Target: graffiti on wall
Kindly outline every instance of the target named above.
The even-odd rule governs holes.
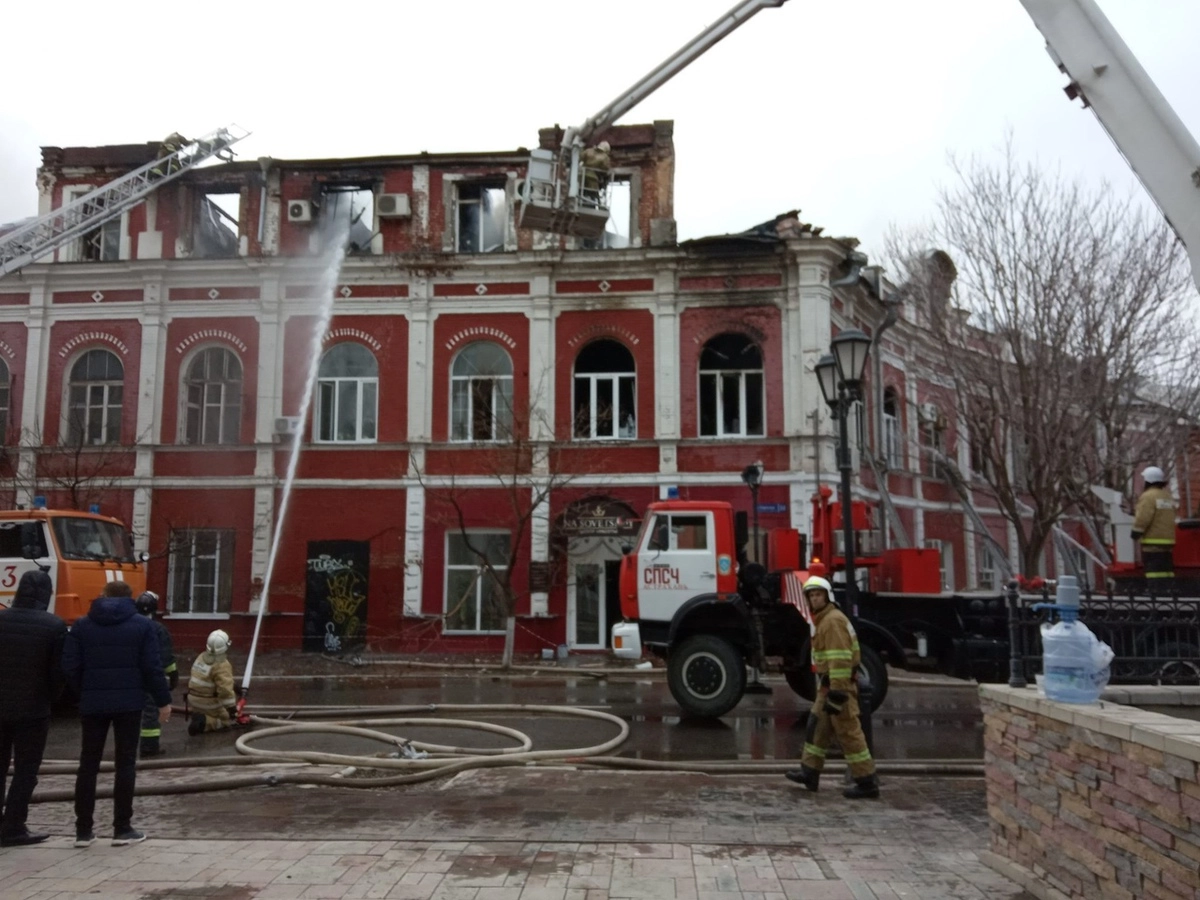
[[[360,650],[365,643],[370,542],[344,541],[316,541],[308,543],[306,591],[303,637],[303,650],[335,654]]]

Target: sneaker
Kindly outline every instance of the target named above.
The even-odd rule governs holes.
[[[88,848],[95,840],[95,836],[92,830],[77,832],[74,843],[74,847],[79,848]]]
[[[31,845],[43,842],[48,839],[49,835],[44,833],[29,832],[27,829],[19,833],[0,836],[0,847],[14,847]]]
[[[145,834],[131,827],[126,827],[115,832],[112,841],[112,846],[124,846],[141,842],[147,838]]]

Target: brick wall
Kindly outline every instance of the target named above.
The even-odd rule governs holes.
[[[1200,723],[1151,713],[1112,703],[1081,707],[1047,701],[1032,690],[985,685],[981,690],[985,730],[986,775],[992,849],[1007,867],[1017,868],[1018,880],[1039,897],[1188,900],[1200,899],[1200,785],[1197,780],[1197,763],[1200,759]]]

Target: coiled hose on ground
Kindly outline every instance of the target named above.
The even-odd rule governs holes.
[[[139,770],[184,769],[272,764],[270,770],[239,776],[163,784],[139,782],[138,795],[186,794],[285,784],[372,788],[414,784],[474,769],[508,766],[571,766],[583,769],[696,773],[714,775],[778,774],[796,767],[795,760],[710,760],[660,761],[604,756],[621,745],[629,736],[629,723],[613,714],[583,707],[511,704],[432,704],[372,707],[261,708],[276,715],[254,715],[251,722],[262,727],[241,734],[234,744],[240,755],[176,760],[140,760]],[[480,720],[433,717],[440,713],[549,715],[587,718],[613,723],[618,734],[598,745],[534,751],[532,739],[520,731]],[[297,734],[340,734],[373,740],[396,749],[387,756],[339,754],[312,750],[262,749],[253,745],[269,738]],[[377,729],[404,725],[478,730],[514,739],[515,746],[507,748],[473,748],[420,742]],[[957,760],[897,761],[877,760],[879,773],[889,776],[980,777],[983,773],[983,763]],[[57,802],[73,800],[74,790],[52,789],[36,792],[32,802]],[[44,761],[40,774],[74,774],[78,766],[72,761]],[[358,771],[396,770],[396,774],[359,777]],[[342,766],[335,774],[311,771],[311,766]],[[98,787],[97,797],[111,797],[111,788]],[[839,774],[845,767],[832,762],[827,769]],[[334,717],[338,722],[295,721]],[[111,771],[112,763],[104,763],[101,771]]]

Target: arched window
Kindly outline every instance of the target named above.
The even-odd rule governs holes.
[[[6,363],[0,358],[0,444],[7,439],[7,431],[9,423],[11,398],[10,383],[10,373]]]
[[[72,445],[95,445],[120,442],[124,368],[118,357],[108,350],[94,349],[86,352],[77,359],[70,371],[68,391],[67,438]]]
[[[234,353],[224,347],[211,347],[196,353],[188,366],[184,380],[185,402],[184,442],[188,444],[216,445],[238,443],[240,436],[241,397],[242,391],[242,364]]]
[[[348,340],[331,347],[324,355],[319,366],[315,417],[317,442],[373,442],[377,439],[378,365],[376,358],[366,346]]]
[[[765,432],[765,407],[762,353],[757,345],[741,334],[727,333],[714,337],[706,343],[700,357],[699,411],[701,436],[726,437],[762,436]]]
[[[904,467],[903,436],[899,398],[895,388],[889,387],[884,391],[883,402],[883,446],[886,465],[889,470],[898,470]]]
[[[451,441],[496,441],[509,439],[512,427],[512,399],[513,369],[510,357],[498,344],[487,342],[475,342],[466,347],[453,359],[451,375]]]
[[[574,436],[579,439],[636,439],[636,387],[635,364],[631,353],[622,343],[606,339],[591,342],[576,357],[574,381]]]

